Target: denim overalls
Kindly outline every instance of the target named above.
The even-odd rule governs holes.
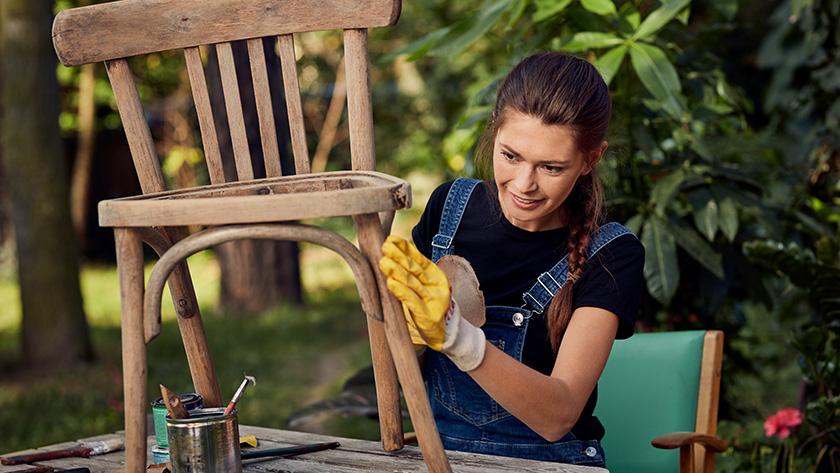
[[[557,442],[548,442],[500,406],[467,374],[459,370],[444,354],[427,349],[424,364],[428,393],[433,414],[445,448],[462,451],[593,466],[604,466],[604,453],[598,440],[579,440],[570,432]],[[566,256],[548,272],[541,274],[534,285],[523,296],[523,307],[491,306],[486,308],[486,322],[483,328],[487,341],[521,362],[526,332],[532,317],[540,315],[565,281],[567,273]],[[437,262],[442,256],[454,253],[452,243],[472,192],[481,181],[462,178],[454,182],[445,200],[439,230],[432,240],[432,259]],[[588,254],[589,259],[614,238],[631,232],[619,224],[607,223],[593,237]]]

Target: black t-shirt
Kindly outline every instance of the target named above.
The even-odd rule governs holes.
[[[487,305],[501,305],[518,307],[523,304],[522,295],[535,283],[538,276],[553,267],[566,253],[568,230],[564,228],[533,232],[521,229],[510,223],[500,211],[494,184],[481,183],[473,191],[453,242],[454,253],[468,260],[474,269]],[[631,336],[642,293],[644,250],[639,240],[630,234],[615,239],[603,248],[588,262],[580,279],[575,283],[573,291],[573,310],[579,307],[598,307],[609,311],[619,317],[618,339]],[[545,316],[531,318],[523,350],[523,363],[544,374],[550,375],[556,356],[549,344]],[[431,240],[438,231],[444,203],[452,182],[446,182],[434,191],[419,222],[412,231],[413,242],[425,256],[431,258]],[[578,439],[602,439],[605,430],[592,414],[597,400],[597,386],[583,410],[572,432]]]

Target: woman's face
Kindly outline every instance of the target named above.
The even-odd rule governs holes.
[[[508,110],[505,114],[503,123],[495,137],[493,151],[493,168],[503,214],[516,227],[530,231],[550,230],[565,226],[568,219],[563,211],[562,206],[580,176],[588,174],[600,158],[607,146],[606,141],[595,152],[585,153],[578,151],[571,128],[559,125],[546,125],[538,118]]]

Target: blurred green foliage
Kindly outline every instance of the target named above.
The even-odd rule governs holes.
[[[798,431],[794,462],[823,472],[838,460],[838,335],[836,272],[840,255],[836,240],[840,229],[840,67],[838,63],[840,0],[474,0],[457,2],[426,0],[403,2],[401,19],[394,28],[373,30],[370,40],[378,167],[388,173],[417,176],[427,184],[457,175],[476,175],[475,144],[485,125],[498,82],[512,65],[534,50],[562,50],[583,56],[597,66],[610,86],[614,108],[608,156],[598,168],[606,187],[611,218],[627,224],[639,235],[647,251],[645,277],[648,294],[640,315],[640,329],[721,328],[727,335],[720,431],[734,443],[719,463],[722,471],[778,471],[791,457],[781,457],[781,444],[763,436],[760,421],[780,407],[797,404],[806,412],[807,426]],[[301,34],[297,41],[309,150],[315,150],[341,59],[339,33]],[[163,120],[165,98],[184,89],[182,56],[176,51],[131,60],[153,128]],[[169,181],[181,183],[186,168],[192,183],[206,183],[195,117],[189,114],[193,136],[162,151]],[[77,131],[78,69],[58,67],[58,75],[64,90],[61,126],[68,136]],[[97,131],[118,129],[121,125],[103,68],[96,69]],[[326,169],[346,168],[350,158],[342,123]],[[59,0],[57,10],[79,5],[77,0]]]
[[[455,163],[472,156],[493,100],[493,91],[507,67],[532,50],[559,50],[582,55],[595,64],[612,89],[614,113],[610,138],[612,156],[599,167],[607,187],[611,217],[624,222],[639,235],[646,249],[645,279],[650,298],[643,308],[642,321],[653,328],[719,327],[728,333],[722,416],[750,425],[799,396],[797,365],[790,361],[796,354],[806,383],[800,400],[810,427],[796,461],[753,437],[746,448],[737,441],[724,464],[764,471],[759,448],[769,448],[773,467],[808,465],[815,471],[836,471],[840,455],[837,438],[840,416],[837,386],[838,345],[836,307],[840,292],[836,275],[838,220],[840,216],[838,143],[840,68],[836,62],[839,1],[774,1],[770,25],[757,32],[749,17],[768,8],[765,2],[666,0],[662,1],[560,0],[486,0],[462,7],[469,13],[418,39],[392,55],[419,61],[468,62],[471,79],[457,128],[449,133],[444,150]],[[733,55],[732,46],[744,27],[759,40]],[[771,246],[769,240],[798,242],[804,248]],[[750,75],[769,74],[767,85],[753,83]],[[805,297],[790,284],[805,288]]]

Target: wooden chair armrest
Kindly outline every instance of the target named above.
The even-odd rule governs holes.
[[[679,448],[696,443],[700,444],[708,450],[719,452],[726,450],[728,443],[724,440],[712,435],[695,432],[674,432],[654,438],[651,443],[654,447],[662,449],[672,449]]]

